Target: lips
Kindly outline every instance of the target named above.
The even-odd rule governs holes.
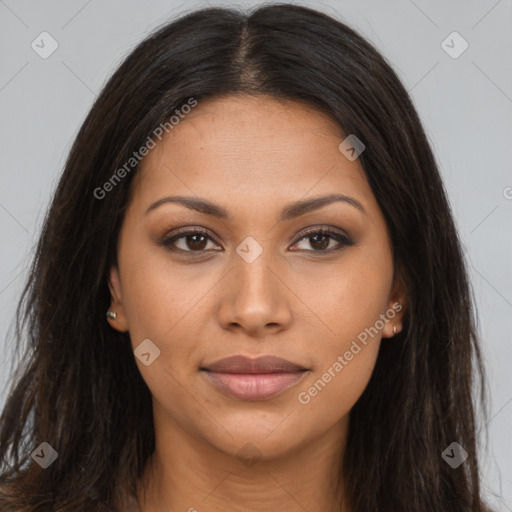
[[[296,384],[308,373],[308,369],[302,366],[274,356],[263,356],[256,358],[250,358],[243,356],[231,356],[217,361],[200,368],[209,383],[214,385],[221,392],[235,398],[248,401],[266,400],[275,397]]]
[[[256,373],[260,374],[265,373],[288,373],[306,370],[306,368],[281,358],[270,356],[263,356],[253,359],[243,356],[231,356],[233,357],[224,358],[204,367],[207,371],[227,373],[243,373],[247,374]]]

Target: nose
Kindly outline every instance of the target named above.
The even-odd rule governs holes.
[[[218,321],[224,329],[233,330],[242,330],[251,337],[263,337],[269,334],[275,334],[280,331],[288,328],[292,320],[292,314],[290,303],[293,294],[282,277],[275,260],[266,254],[270,251],[264,251],[255,261],[248,263],[236,255],[232,270],[224,281],[222,296],[218,311]]]

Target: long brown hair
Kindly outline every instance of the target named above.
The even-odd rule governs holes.
[[[354,512],[383,511],[450,512],[484,512],[480,491],[474,395],[485,412],[485,381],[477,339],[473,303],[462,251],[435,159],[410,97],[389,64],[371,44],[346,25],[310,8],[281,4],[260,7],[247,14],[229,9],[211,8],[195,11],[158,29],[135,48],[108,81],[85,120],[72,147],[44,223],[29,277],[18,307],[16,327],[17,353],[21,356],[0,421],[0,509],[5,512],[111,510],[123,485],[133,493],[155,444],[150,393],[137,368],[127,333],[116,333],[104,319],[111,298],[107,284],[108,270],[116,261],[116,245],[137,164],[103,194],[104,186],[144,143],[153,130],[188,101],[234,94],[259,94],[305,102],[328,114],[346,134],[354,134],[367,146],[359,159],[388,225],[395,261],[408,290],[408,306],[403,330],[392,343],[382,342],[376,366],[367,388],[351,411],[348,445],[339,476],[343,475]],[[59,454],[49,468],[43,470],[30,455],[44,441]],[[455,441],[469,454],[467,460],[455,469],[441,455]]]

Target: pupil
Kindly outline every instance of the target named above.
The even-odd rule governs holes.
[[[189,248],[194,249],[203,249],[204,247],[204,242],[205,237],[202,235],[192,235],[188,238],[193,240],[191,245],[189,242]],[[194,239],[198,239],[196,238],[201,238],[203,239],[202,242],[198,242]],[[199,246],[197,245],[198,243],[199,245]]]
[[[319,249],[324,249],[328,246],[327,235],[319,234],[317,234],[311,237],[311,238],[315,240],[314,244],[313,242],[312,245],[313,247]],[[315,247],[315,245],[318,241],[318,237],[323,238],[323,242],[320,242],[321,247]]]

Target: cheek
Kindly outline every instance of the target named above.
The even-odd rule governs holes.
[[[317,364],[311,377],[301,388],[297,401],[310,413],[317,412],[327,415],[333,421],[341,415],[347,414],[364,390],[372,374],[378,354],[381,337],[381,331],[384,325],[381,315],[386,312],[392,280],[392,262],[390,254],[384,251],[374,254],[365,250],[347,257],[337,269],[331,268],[329,272],[330,276],[309,283],[309,303],[328,328],[328,334],[314,347]]]
[[[354,251],[338,264],[325,267],[319,271],[310,269],[302,275],[309,277],[294,278],[294,290],[319,320],[318,324],[327,335],[326,349],[331,352],[334,350],[338,351],[346,340],[355,338],[366,329],[375,325],[381,314],[386,311],[392,284],[392,259],[385,254],[378,258],[372,255],[368,256],[361,251]]]
[[[373,274],[367,270],[359,273],[353,273],[341,282],[339,286],[331,293],[332,302],[331,311],[333,319],[335,332],[341,334],[344,340],[347,336],[354,338],[366,329],[375,325],[381,314],[385,312],[390,290],[390,280],[385,276],[378,274]]]
[[[205,275],[197,279],[170,266],[169,261],[161,252],[152,247],[140,249],[140,244],[133,243],[125,246],[124,259],[120,260],[123,302],[124,311],[127,319],[131,342],[134,350],[145,340],[149,339],[158,349],[158,357],[148,366],[136,361],[143,377],[152,391],[158,396],[158,389],[166,389],[165,393],[174,394],[177,386],[173,376],[180,380],[185,377],[185,373],[193,373],[195,369],[191,364],[194,359],[194,354],[202,337],[200,332],[201,324],[199,318],[203,318],[206,313],[204,309],[206,302],[201,300],[214,285],[214,277]]]
[[[160,339],[167,338],[170,330],[188,313],[192,310],[202,291],[208,284],[203,281],[183,278],[181,274],[169,266],[168,261],[162,254],[163,250],[150,246],[142,248],[143,244],[127,243],[124,248],[123,259],[120,259],[123,305],[128,322],[129,331],[134,340],[139,337]]]
[[[363,392],[369,381],[374,367],[378,352],[379,343],[376,339],[365,347],[361,346],[361,351],[353,356],[350,361],[344,360],[346,364],[342,363],[335,358],[321,371],[305,386],[297,393],[298,413],[308,418],[319,418],[318,422],[327,425],[333,425],[348,414]],[[350,343],[345,347],[349,351]]]

